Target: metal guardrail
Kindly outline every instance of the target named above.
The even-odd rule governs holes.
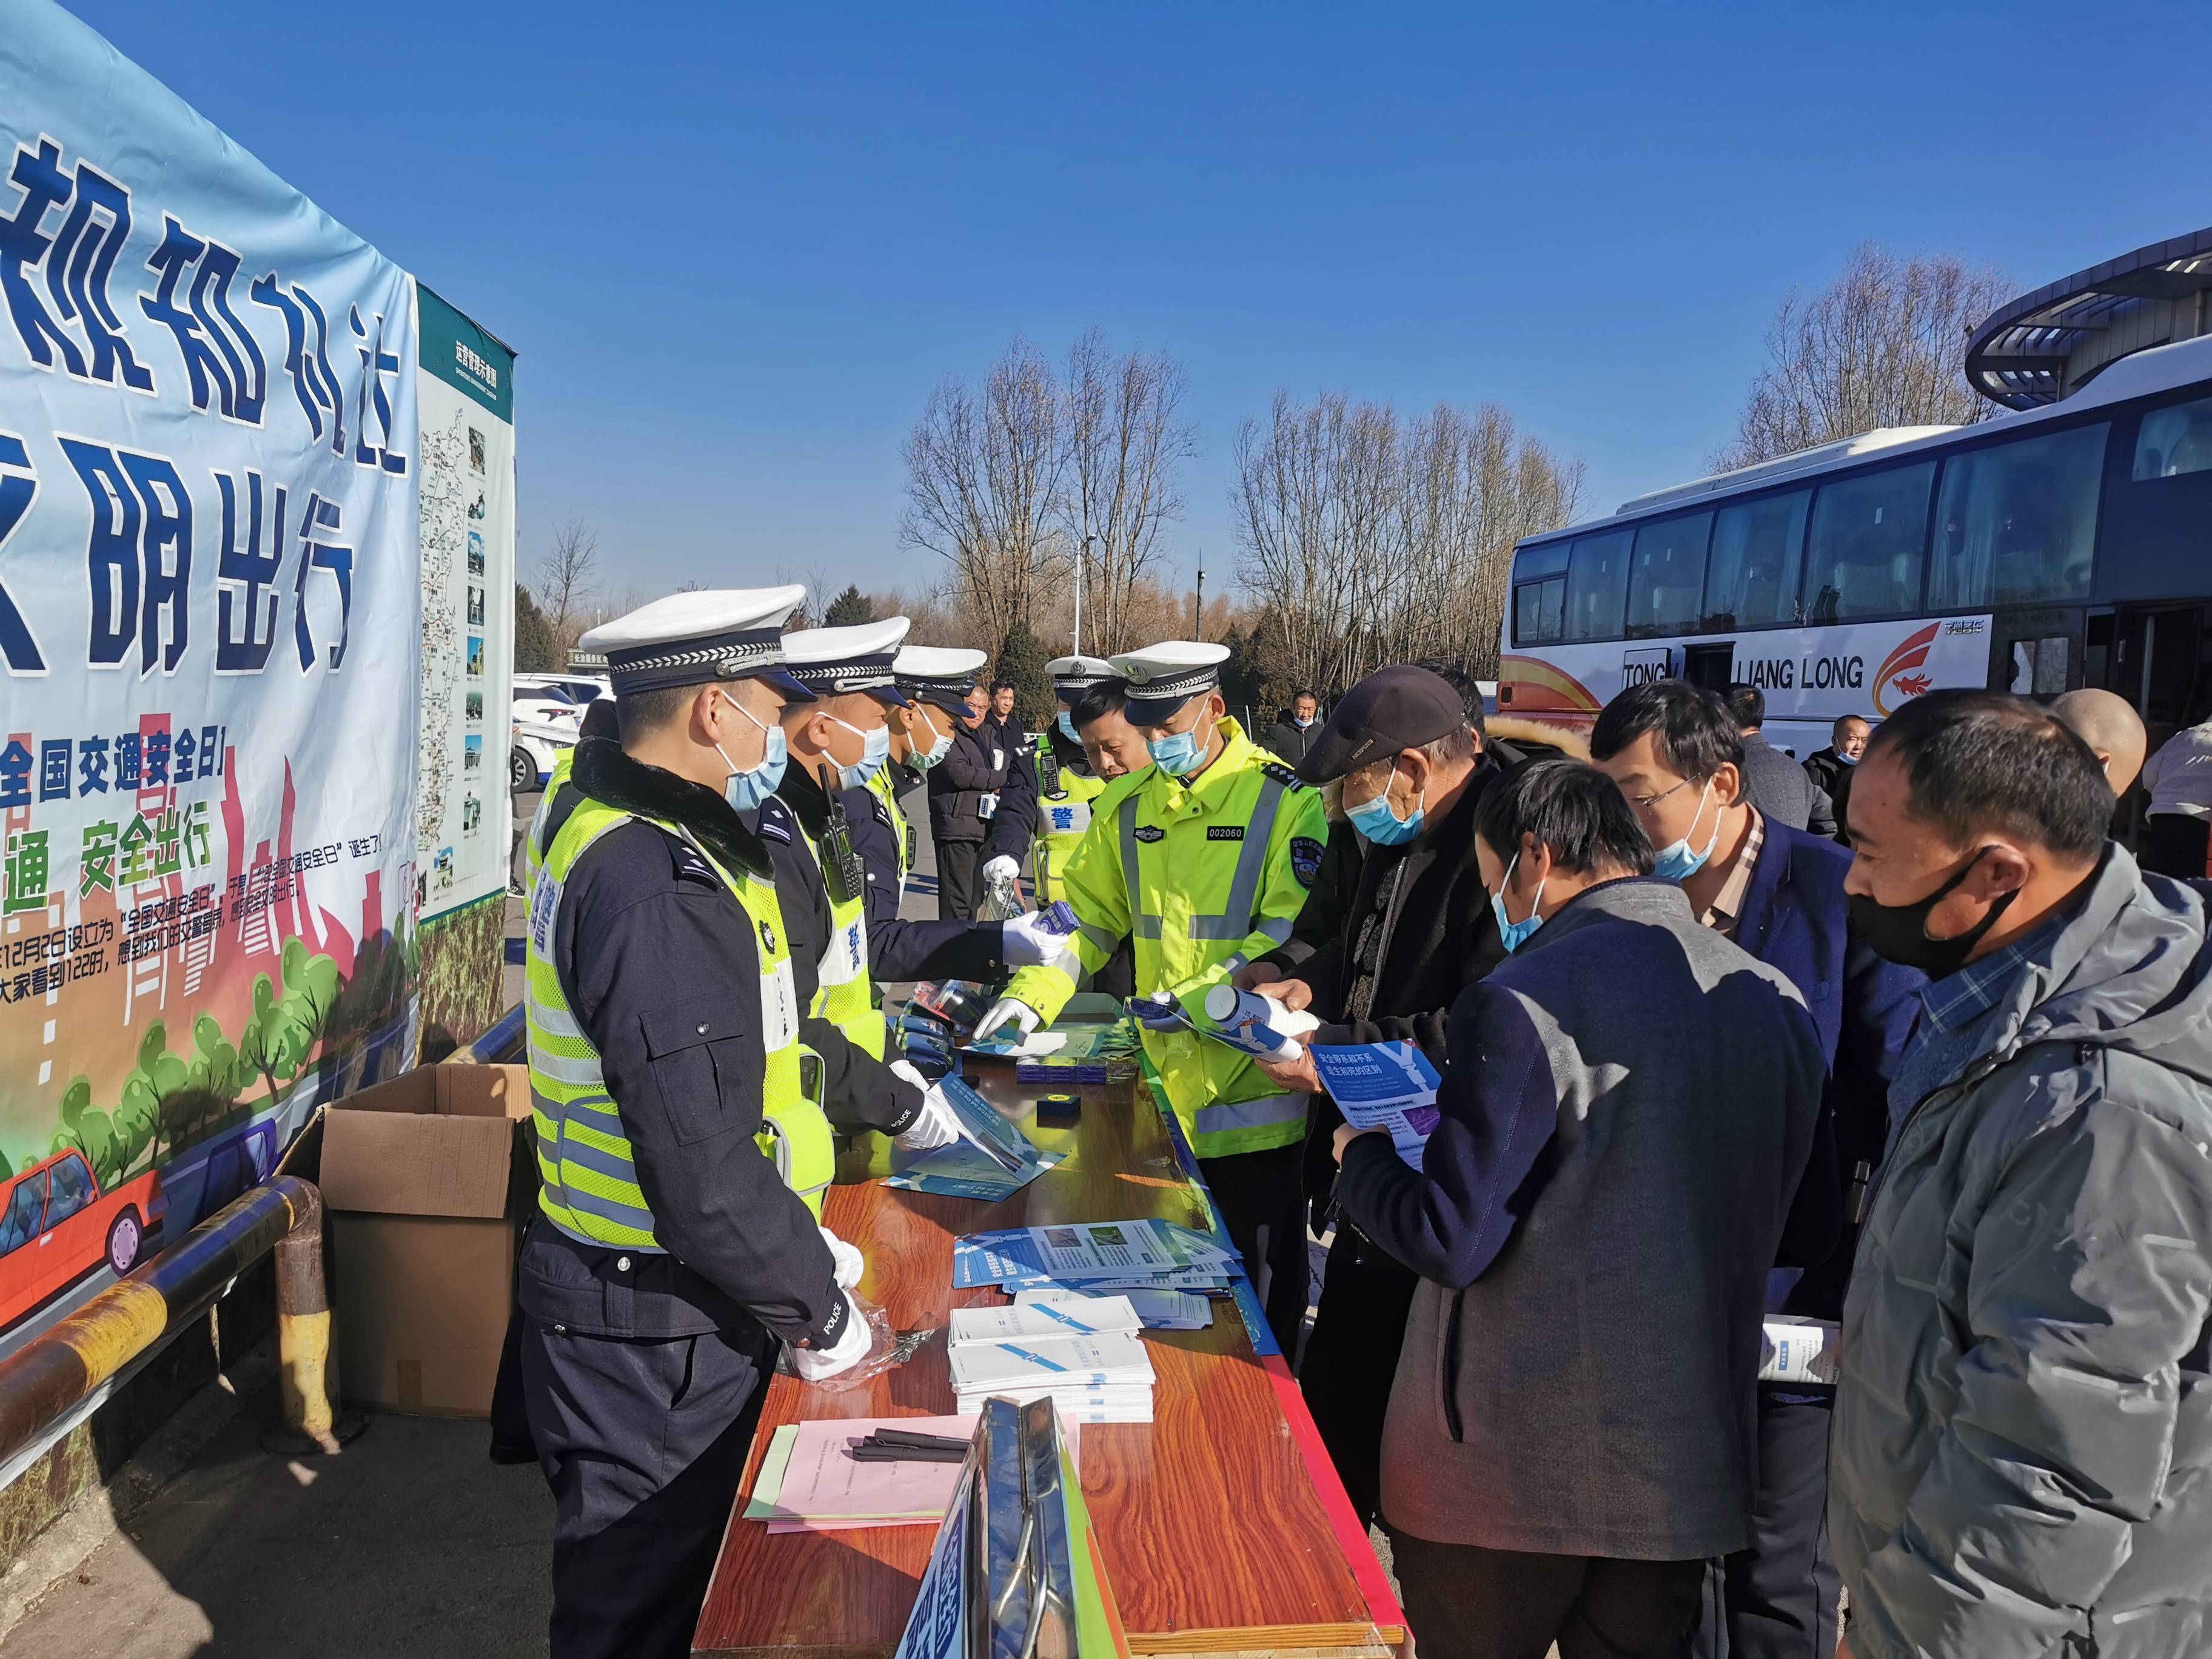
[[[336,1451],[341,1437],[330,1395],[331,1316],[323,1267],[323,1200],[316,1186],[295,1176],[280,1176],[244,1194],[125,1279],[94,1297],[0,1362],[0,1464],[21,1452],[126,1366],[223,1295],[240,1273],[275,1251],[280,1376],[286,1439],[301,1451]]]
[[[526,1044],[526,1016],[522,1004],[516,1004],[477,1040],[448,1057],[447,1063],[496,1064],[519,1062],[523,1059]]]

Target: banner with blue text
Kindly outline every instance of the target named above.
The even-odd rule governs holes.
[[[38,1329],[264,1176],[317,1103],[398,1066],[410,1054],[419,586],[416,294],[409,276],[302,198],[87,27],[46,0],[0,0],[0,1331]]]

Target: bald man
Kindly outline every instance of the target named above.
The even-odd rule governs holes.
[[[2099,758],[2116,798],[2124,796],[2140,774],[2145,758],[2147,740],[2144,725],[2135,709],[2123,698],[2108,690],[2091,688],[2070,691],[2057,698],[2051,707],[2053,714],[2083,739]]]

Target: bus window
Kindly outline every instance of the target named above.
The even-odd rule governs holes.
[[[1566,582],[1564,575],[1515,586],[1514,639],[1516,645],[1557,643],[1561,638]]]
[[[1632,534],[1626,529],[1578,539],[1572,545],[1569,565],[1565,638],[1569,641],[1611,640],[1621,637]]]
[[[1716,518],[1704,621],[1707,629],[1722,629],[1793,623],[1800,620],[1796,602],[1809,492],[1801,490],[1720,509]]]
[[[1516,646],[1558,643],[1562,636],[1568,552],[1565,544],[1521,549],[1515,556],[1511,576],[1513,586],[1513,639]]]
[[[1812,515],[1809,552],[1803,588],[1808,619],[1814,623],[1906,614],[1920,607],[1929,500],[1935,468],[1933,460],[1834,482],[1818,489]]]
[[[2109,428],[2100,425],[2021,440],[1952,457],[1944,466],[1928,604],[1932,610],[2083,599],[2088,593],[2100,482]]]
[[[1636,532],[1628,592],[1626,635],[1633,637],[1680,634],[1693,630],[1699,619],[1707,544],[1713,516],[1710,512],[1644,525]]]
[[[2131,478],[2136,482],[2181,476],[2212,469],[2212,398],[2147,413],[2142,421],[2135,452]]]

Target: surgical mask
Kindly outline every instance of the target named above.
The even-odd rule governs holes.
[[[927,751],[915,748],[911,754],[912,763],[919,769],[926,772],[940,763],[950,751],[955,738],[951,732],[937,732],[933,722],[928,726],[934,741]]]
[[[1703,867],[1709,860],[1717,839],[1720,816],[1717,812],[1713,829],[1702,850],[1692,851],[1688,834],[1656,853],[1651,874],[1662,880],[1680,883]],[[1712,781],[1709,779],[1701,793],[1698,807],[1688,831],[1693,832],[1710,798]]]
[[[1371,843],[1379,846],[1400,845],[1415,839],[1422,830],[1425,816],[1425,787],[1407,817],[1399,818],[1389,801],[1389,784],[1398,774],[1395,762],[1383,790],[1372,799],[1346,809],[1346,817],[1355,829]]]
[[[1517,862],[1517,852],[1502,878],[1499,890],[1491,896],[1491,903],[1504,949],[1510,953],[1516,951],[1542,923],[1538,914],[1544,884],[1541,880],[1531,903],[1531,911],[1528,917],[1518,922],[1508,921],[1504,904],[1504,895]]]
[[[1885,906],[1869,897],[1851,894],[1848,899],[1849,924],[1876,954],[1894,963],[1919,969],[1933,979],[1945,977],[1963,965],[1973,949],[2018,896],[2018,889],[1996,902],[1976,925],[1957,937],[1937,939],[1928,936],[1925,923],[1933,908],[1966,878],[1988,848],[1978,849],[1959,871],[1922,899],[1905,905]]]
[[[1300,729],[1308,728],[1313,724],[1312,717],[1297,717],[1294,715],[1292,719],[1292,723]]]
[[[1068,709],[1063,708],[1057,713],[1056,722],[1059,730],[1068,741],[1078,744],[1081,741],[1071,713]]]
[[[732,771],[725,787],[726,800],[738,811],[756,810],[777,791],[785,772],[787,752],[786,736],[781,726],[764,723],[726,693],[718,693],[733,709],[763,730],[766,737],[763,761],[750,771],[740,771],[718,744],[715,750]]]
[[[1837,758],[1847,766],[1854,767],[1859,763],[1859,756],[1838,751]]]
[[[1206,746],[1200,735],[1198,727],[1190,731],[1169,733],[1162,738],[1146,739],[1146,747],[1151,758],[1164,772],[1180,778],[1187,775],[1195,769],[1204,757]]]
[[[861,788],[880,770],[888,760],[890,750],[890,734],[887,726],[863,731],[834,716],[828,716],[833,723],[863,738],[863,754],[860,762],[851,766],[840,766],[840,787],[849,790]]]

